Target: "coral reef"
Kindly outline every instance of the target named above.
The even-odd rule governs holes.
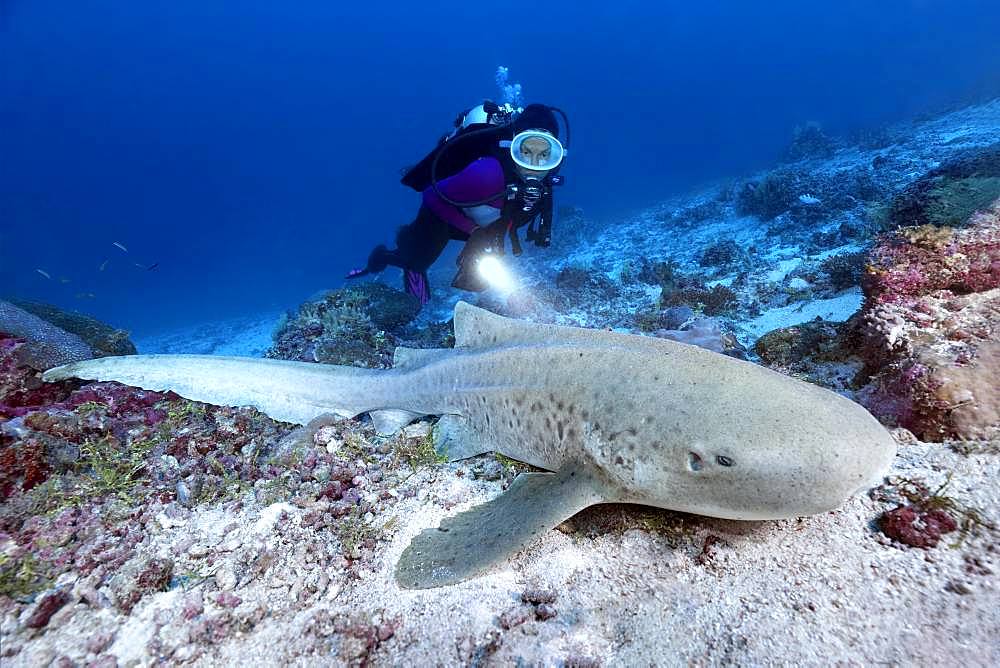
[[[717,267],[725,269],[733,266],[739,263],[745,256],[745,252],[735,241],[727,239],[715,243],[705,249],[700,256],[698,260],[700,266],[705,267]]]
[[[754,351],[760,358],[761,363],[773,369],[823,386],[836,391],[847,391],[853,389],[854,380],[864,365],[856,354],[854,335],[856,326],[854,322],[832,322],[817,319],[813,321],[770,331],[761,336],[754,345]]]
[[[600,273],[578,266],[570,266],[559,271],[555,278],[555,285],[562,293],[571,293],[574,301],[591,297],[595,299],[613,299],[618,289],[612,281]]]
[[[129,338],[129,332],[115,328],[89,316],[75,312],[68,312],[49,304],[18,299],[9,299],[12,304],[82,339],[93,351],[96,357],[136,354],[136,348]]]
[[[824,272],[828,275],[831,286],[837,291],[860,285],[867,259],[866,254],[862,252],[854,252],[833,255],[822,262],[819,266],[820,271]]]
[[[835,148],[834,142],[824,133],[820,124],[814,121],[796,127],[793,133],[793,139],[785,151],[784,157],[785,161],[794,161],[811,158],[828,158],[833,155]]]
[[[0,332],[22,339],[27,345],[20,352],[23,362],[38,370],[45,370],[59,365],[94,357],[92,349],[79,337],[64,330],[8,302],[0,300]]]
[[[747,182],[739,192],[736,205],[739,215],[756,216],[762,220],[767,221],[771,220],[790,209],[799,192],[794,173],[790,171],[775,170],[759,181]]]
[[[965,228],[956,230],[925,225],[904,229],[885,236],[872,250],[863,283],[866,299],[860,330],[861,348],[868,384],[859,394],[860,399],[878,418],[907,428],[924,440],[988,438],[1000,428],[1000,395],[997,391],[997,371],[1000,367],[1000,202],[988,211],[973,215]]]
[[[23,416],[36,407],[63,400],[67,396],[72,383],[47,384],[41,381],[36,367],[32,366],[32,362],[36,359],[35,352],[25,340],[0,333],[0,420]]]
[[[274,335],[274,344],[265,356],[273,358],[379,368],[391,365],[392,352],[399,343],[402,328],[414,318],[420,309],[419,301],[411,295],[390,288],[378,282],[370,282],[326,293],[321,299],[306,302],[300,306],[297,314],[291,315],[280,325]]]
[[[881,217],[884,226],[889,229],[904,226],[914,227],[923,225],[944,226],[958,226],[966,223],[974,212],[986,209],[1000,196],[1000,143],[989,147],[969,150],[931,170],[897,194]]]

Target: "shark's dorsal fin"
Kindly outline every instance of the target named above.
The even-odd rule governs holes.
[[[455,348],[484,348],[498,345],[524,343],[538,343],[552,340],[552,333],[546,325],[504,317],[460,300],[455,306],[454,315]]]
[[[504,317],[459,300],[455,307],[454,320],[456,348],[485,348],[508,345],[570,344],[583,346],[612,347],[625,347],[664,353],[676,352],[678,348],[692,348],[687,344],[655,337],[616,332],[603,329],[584,328],[531,322]]]

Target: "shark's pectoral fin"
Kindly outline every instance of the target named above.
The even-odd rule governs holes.
[[[439,528],[425,530],[415,537],[401,556],[396,568],[396,581],[404,588],[429,588],[456,583],[475,576],[512,554],[579,511],[605,498],[600,492],[602,482],[595,471],[581,466],[569,466],[556,473],[523,473],[516,478],[508,490],[493,500],[443,520]]]
[[[433,432],[433,437],[435,449],[438,454],[447,457],[449,462],[473,457],[493,450],[493,445],[484,443],[478,433],[471,429],[467,419],[458,415],[443,415],[435,426]]]
[[[382,410],[376,410],[369,413],[377,433],[381,435],[391,435],[398,431],[410,423],[423,416],[423,414],[415,412],[398,409],[386,409]]]

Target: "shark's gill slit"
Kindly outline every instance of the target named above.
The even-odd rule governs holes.
[[[693,452],[688,452],[688,468],[692,471],[697,471],[701,469],[703,465],[702,459],[697,453]]]

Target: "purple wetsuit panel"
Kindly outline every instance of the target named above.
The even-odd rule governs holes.
[[[501,195],[487,204],[498,209],[502,208],[505,182],[502,166],[495,157],[478,158],[459,173],[438,182],[438,187],[445,196],[453,200],[461,202],[479,201],[494,194]],[[463,214],[462,210],[444,201],[432,186],[423,191],[423,203],[440,218],[453,227],[467,233],[473,232],[478,226],[475,222]]]

